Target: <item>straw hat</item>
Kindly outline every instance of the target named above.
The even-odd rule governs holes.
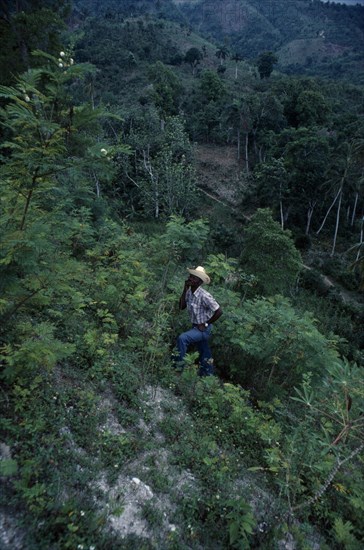
[[[205,270],[202,266],[199,266],[194,269],[191,269],[187,268],[188,272],[192,275],[196,276],[202,280],[203,282],[204,283],[209,284],[210,282],[210,278],[207,274]]]

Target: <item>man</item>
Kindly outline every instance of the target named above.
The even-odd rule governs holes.
[[[208,340],[211,335],[212,324],[222,315],[222,311],[219,305],[209,292],[203,289],[201,285],[210,283],[210,278],[203,267],[199,266],[194,269],[187,269],[190,275],[185,282],[183,291],[179,301],[179,309],[182,310],[187,307],[193,327],[179,336],[177,340],[178,357],[177,362],[182,366],[189,344],[196,344],[199,352],[200,365],[199,374],[201,376],[213,375],[213,362]]]

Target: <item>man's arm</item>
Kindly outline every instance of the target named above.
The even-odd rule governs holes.
[[[212,317],[207,321],[208,324],[212,324],[213,323],[220,318],[223,313],[223,312],[220,306],[214,313]],[[198,325],[198,329],[201,331],[203,331],[207,328],[204,323]]]
[[[186,300],[186,295],[187,291],[190,286],[190,284],[188,280],[186,280],[184,286],[183,291],[179,300],[179,309],[182,310],[186,308],[187,307]]]
[[[223,313],[223,312],[220,306],[214,313],[212,317],[207,321],[209,325],[213,323],[220,318]]]

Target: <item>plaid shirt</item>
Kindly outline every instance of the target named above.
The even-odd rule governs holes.
[[[191,290],[192,289],[188,289],[186,295],[186,301],[188,312],[189,312],[192,324],[201,324],[206,322],[212,317],[214,313],[220,306],[212,296],[212,295],[199,286],[193,294]]]

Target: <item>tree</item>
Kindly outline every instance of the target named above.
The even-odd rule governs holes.
[[[226,89],[224,84],[220,77],[213,71],[209,70],[204,70],[201,76],[199,87],[205,101],[217,101],[223,98],[226,93]]]
[[[326,178],[328,160],[330,150],[328,137],[325,135],[319,135],[315,129],[300,128],[289,132],[291,139],[285,148],[284,156],[286,169],[290,176],[290,181],[291,197],[290,204],[294,209],[294,214],[296,218],[296,224],[301,217],[301,213],[304,207],[306,220],[305,234],[309,235],[313,216],[315,210],[322,199],[323,189]]]
[[[150,129],[148,126],[148,119],[144,119],[143,129],[137,130],[137,124],[143,124],[139,121],[134,121],[133,138],[129,143],[135,150],[134,158],[127,161],[123,168],[127,179],[133,184],[136,195],[136,201],[146,215],[160,220],[175,214],[188,217],[195,208],[198,196],[195,171],[193,164],[193,150],[184,127],[184,121],[179,117],[168,117],[165,122],[164,132],[160,132],[155,136],[156,129],[149,120]],[[127,195],[131,196],[131,191],[127,189]]]
[[[226,45],[221,45],[217,50],[215,54],[220,60],[220,65],[222,65],[224,60],[227,58],[229,51],[229,50]]]
[[[238,53],[234,53],[231,57],[232,60],[235,61],[235,80],[237,80],[238,74],[238,63],[243,60],[243,57]]]
[[[249,174],[250,169],[249,160],[249,135],[253,128],[256,113],[258,105],[258,99],[254,96],[245,94],[238,99],[235,99],[232,104],[228,106],[227,113],[227,121],[232,124],[237,133],[237,155],[240,160],[240,152],[241,132],[244,134],[244,161],[246,173]]]
[[[277,57],[272,51],[268,51],[260,54],[257,61],[257,65],[259,73],[261,79],[269,78],[273,70],[274,65],[279,61]]]
[[[256,276],[259,280],[259,284],[263,293],[270,295],[277,293],[288,294],[292,291],[302,264],[301,257],[292,240],[290,231],[282,230],[280,225],[272,217],[270,209],[259,209],[251,219],[244,233],[243,246],[241,257],[241,263],[243,270]]]
[[[264,154],[265,154],[264,147],[269,141],[269,132],[271,131],[278,134],[286,125],[286,121],[283,115],[283,106],[276,96],[270,92],[263,92],[250,99],[252,114],[252,126],[251,130],[253,141],[253,146],[256,160],[262,162]]]
[[[7,130],[7,141],[1,144],[4,152],[0,178],[2,202],[1,230],[3,241],[1,253],[2,314],[1,331],[8,331],[13,322],[27,312],[36,311],[39,306],[49,305],[56,293],[67,295],[71,290],[73,277],[81,276],[76,264],[86,245],[92,239],[93,232],[90,222],[90,210],[96,178],[99,185],[115,172],[106,141],[95,145],[95,132],[100,131],[99,118],[106,114],[87,105],[74,105],[66,90],[68,85],[93,69],[89,66],[78,66],[65,54],[61,55],[62,63],[50,55],[38,52],[37,57],[45,62],[45,68],[33,69],[24,74],[13,87],[0,86],[0,96],[6,100],[6,106],[0,110],[1,126]],[[62,348],[53,338],[54,329],[49,325],[43,325],[44,337],[55,351],[54,359],[62,356]],[[17,339],[32,333],[32,322],[22,335],[17,333]]]
[[[279,210],[281,226],[283,230],[285,222],[287,216],[285,212],[285,206],[284,202],[287,197],[289,191],[288,174],[282,158],[280,159],[273,159],[269,162],[259,164],[254,173],[254,177],[258,185],[257,193],[262,205]]]
[[[363,141],[355,139],[349,142],[345,141],[335,153],[335,165],[331,167],[331,172],[329,182],[332,186],[332,192],[335,194],[334,199],[330,205],[320,226],[316,233],[319,234],[323,228],[331,211],[335,204],[337,205],[336,212],[336,218],[331,255],[332,256],[335,254],[336,244],[340,222],[343,198],[344,198],[344,192],[349,187],[349,183],[353,182],[355,190],[355,184],[362,178],[362,165]]]
[[[201,60],[203,59],[203,55],[201,51],[197,48],[195,47],[191,47],[186,53],[184,59],[186,63],[190,64],[193,70],[193,75],[195,72],[195,70],[198,64],[200,64]]]
[[[172,70],[165,66],[162,62],[159,61],[149,68],[149,77],[153,85],[152,96],[156,106],[159,110],[162,121],[164,121],[166,117],[177,114],[180,99],[182,92],[182,86],[180,80]],[[162,122],[163,127],[164,122]]]
[[[297,96],[296,109],[297,119],[300,126],[324,125],[327,121],[329,114],[331,110],[328,101],[320,92],[312,90],[304,90]]]
[[[54,55],[61,50],[60,35],[65,26],[64,21],[70,12],[70,2],[66,0],[57,1],[53,0],[19,0],[15,2],[9,1],[2,1],[1,6],[0,29],[0,71],[3,85],[12,82],[16,74],[22,72],[31,66],[35,66],[39,60],[30,56],[33,50],[40,49]]]

